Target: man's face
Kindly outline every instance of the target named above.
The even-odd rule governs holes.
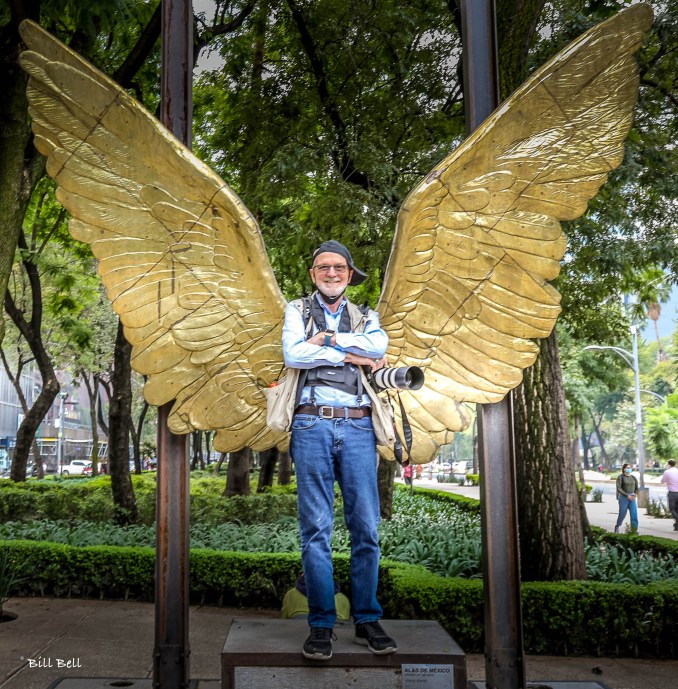
[[[311,279],[314,284],[321,293],[328,297],[336,297],[343,293],[352,277],[353,271],[349,269],[346,259],[338,253],[326,252],[318,255],[315,259],[313,266],[310,270]]]

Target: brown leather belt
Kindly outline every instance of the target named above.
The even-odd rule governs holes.
[[[372,411],[370,407],[360,407],[358,408],[323,406],[301,405],[295,409],[295,413],[316,415],[326,419],[337,418],[362,418],[366,416],[370,416]]]

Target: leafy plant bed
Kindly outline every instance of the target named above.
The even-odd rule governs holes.
[[[383,558],[424,566],[433,574],[452,577],[478,578],[481,574],[481,532],[476,500],[465,498],[461,501],[449,498],[449,493],[426,490],[411,495],[407,489],[394,494],[394,518],[380,524],[380,539]],[[254,553],[298,552],[300,548],[294,496],[269,494],[225,499],[218,496],[203,494],[202,498],[218,500],[209,510],[208,518],[200,522],[202,513],[194,511],[190,547]],[[678,579],[678,543],[664,539],[609,534],[597,528],[595,542],[586,546],[588,579],[620,583],[644,584],[665,579]],[[139,525],[122,527],[110,523],[55,521],[43,520],[0,524],[0,539],[47,541],[76,546],[104,545],[153,547],[155,543],[154,526]],[[349,553],[349,534],[343,522],[342,506],[338,501],[332,545],[335,554]],[[213,524],[220,503],[225,503],[223,523]],[[257,518],[267,523],[255,523]]]
[[[676,657],[675,626],[678,616],[678,581],[666,581],[642,586],[589,582],[525,583],[522,587],[523,617],[526,650],[533,654]],[[21,595],[43,595],[134,599],[152,602],[154,591],[155,557],[152,549],[97,546],[80,548],[59,544],[22,541],[0,542],[18,561],[24,562],[23,579],[16,591]],[[420,566],[383,561],[380,573],[380,597],[387,617],[403,619],[434,619],[439,621],[467,652],[481,652],[483,645],[483,608],[482,583],[478,580],[438,577]],[[251,554],[192,549],[190,553],[190,594],[192,602],[219,605],[258,607],[279,607],[285,592],[292,587],[301,567],[299,554]],[[345,554],[334,557],[336,580],[350,597],[349,558]]]

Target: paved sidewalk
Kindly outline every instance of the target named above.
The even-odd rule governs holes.
[[[605,529],[612,532],[616,523],[618,512],[618,505],[614,496],[604,495],[602,503],[586,502],[587,515],[591,524]],[[656,536],[678,540],[678,531],[673,531],[673,519],[657,519],[653,517],[647,516],[645,508],[639,508],[639,534]],[[452,483],[439,483],[434,479],[422,478],[414,482],[415,487],[430,488],[461,494],[478,499],[480,492],[478,486],[462,486]],[[622,530],[623,531],[629,526],[629,518],[627,514]],[[678,686],[678,680],[674,683]]]
[[[129,678],[146,680],[134,682],[134,687],[150,689],[154,635],[154,610],[152,604],[134,602],[36,598],[14,598],[7,602],[5,609],[19,615],[14,621],[0,624],[0,686],[4,689],[47,689],[59,678],[108,678],[106,682],[81,683],[82,689],[94,687],[123,686],[120,681]],[[676,686],[678,660],[663,661],[624,659],[529,656],[526,662],[528,680],[598,682],[610,689],[668,689]],[[230,608],[190,607],[190,674],[199,689],[220,689],[220,656],[227,629],[233,617],[280,617],[277,610],[237,610]],[[470,681],[483,681],[485,677],[484,658],[479,655],[467,655],[467,673]]]

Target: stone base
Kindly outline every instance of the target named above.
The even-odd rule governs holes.
[[[373,655],[368,649],[353,642],[354,629],[352,624],[336,625],[334,631],[337,638],[333,643],[333,657],[328,661],[312,661],[304,658],[301,652],[303,644],[309,633],[307,620],[253,619],[234,619],[228,631],[222,654],[222,689],[261,689],[265,687],[280,689],[345,689],[352,686],[362,689],[466,689],[466,655],[438,622],[421,621],[381,620],[382,627],[398,642],[398,653],[382,656]]]
[[[593,681],[528,681],[526,685],[526,689],[609,689],[608,685]],[[468,689],[486,689],[486,683],[483,681],[473,681],[468,683]]]
[[[94,678],[78,677],[76,678],[59,678],[49,685],[48,689],[108,689],[124,687],[131,689],[153,689],[153,680],[150,678],[106,678],[98,677]],[[219,680],[199,680],[190,680],[188,689],[219,689],[221,684]]]

